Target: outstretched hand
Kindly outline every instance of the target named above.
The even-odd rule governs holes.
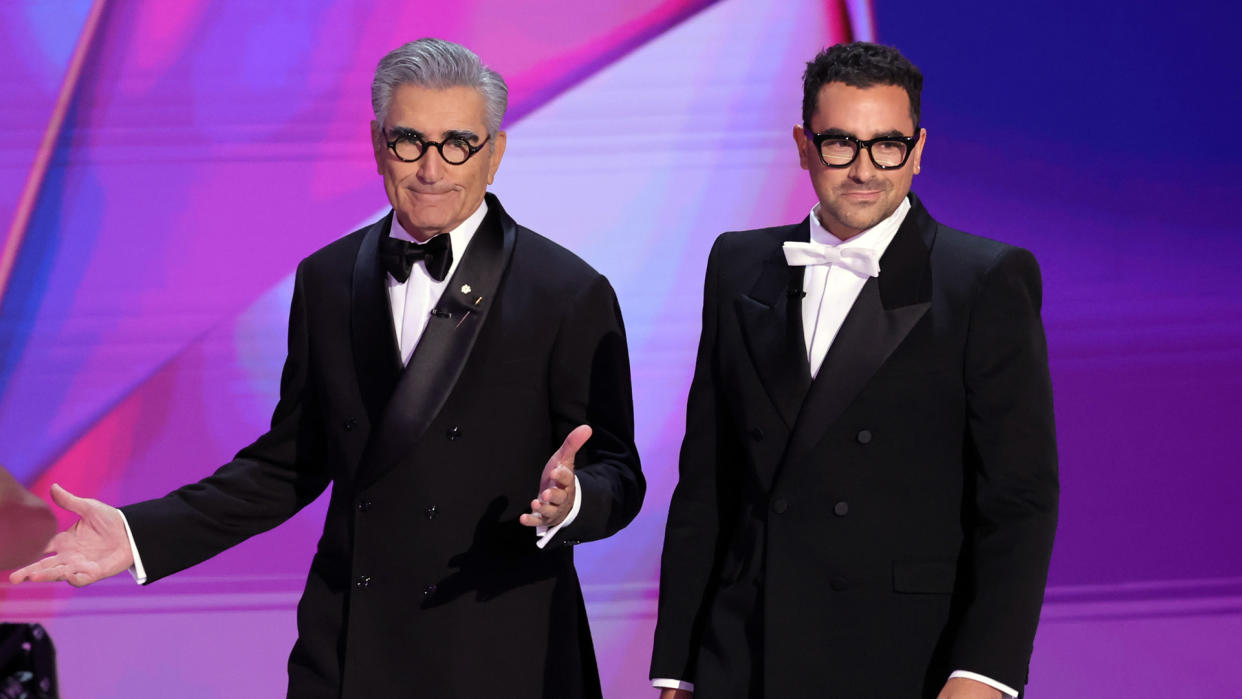
[[[937,699],[1003,699],[1003,693],[999,690],[981,682],[972,679],[961,677],[955,677],[948,680],[946,684],[939,694]]]
[[[53,554],[10,574],[10,581],[15,584],[26,581],[47,582],[63,580],[76,587],[81,587],[126,570],[134,563],[121,511],[97,500],[77,497],[58,485],[53,485],[51,489],[52,500],[60,507],[78,515],[80,519],[69,528],[53,537],[44,552]]]
[[[538,497],[531,501],[531,512],[520,516],[520,523],[526,526],[538,526],[553,527],[563,522],[571,510],[576,496],[574,472],[574,461],[577,453],[592,435],[592,429],[586,425],[580,425],[569,433],[561,446],[551,457],[543,470]]]

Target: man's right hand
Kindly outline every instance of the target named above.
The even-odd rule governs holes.
[[[26,581],[47,582],[63,580],[76,587],[81,587],[127,570],[134,562],[123,518],[119,510],[94,499],[79,498],[57,485],[51,487],[52,500],[59,506],[78,515],[80,519],[68,529],[52,538],[44,553],[54,554],[13,572],[9,580],[15,584]]]
[[[660,695],[660,699],[693,699],[693,693],[689,691],[680,689],[663,688]]]

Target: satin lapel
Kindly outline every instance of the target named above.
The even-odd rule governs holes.
[[[489,194],[486,199],[490,210],[463,255],[389,400],[378,428],[374,433],[358,479],[362,487],[371,482],[410,451],[440,411],[457,382],[491,307],[513,250],[517,225],[504,212],[497,199]]]
[[[867,281],[843,323],[809,391],[790,440],[786,455],[786,464],[800,459],[826,434],[826,430],[857,397],[874,374],[931,306],[931,274],[929,256],[935,233],[935,224],[912,193],[912,208],[880,261],[881,275]]]
[[[735,298],[735,307],[750,357],[770,399],[788,427],[792,430],[810,384],[810,373],[805,348],[801,310],[801,291],[804,268],[787,266],[779,245],[764,259],[760,275],[748,293]],[[789,228],[782,240],[799,240],[798,232],[809,230],[805,222]]]
[[[364,236],[355,261],[352,286],[351,337],[356,375],[371,426],[378,423],[401,370],[399,349],[386,284],[385,274],[379,262],[378,248],[381,238],[389,234],[392,217],[392,211],[387,217],[372,225]]]

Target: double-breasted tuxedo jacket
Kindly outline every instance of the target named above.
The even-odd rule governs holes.
[[[514,222],[489,193],[489,212],[464,253],[409,363],[402,369],[378,249],[393,215],[336,241],[301,261],[297,271],[289,325],[289,349],[271,429],[213,475],[167,496],[123,508],[150,581],[179,571],[282,522],[333,484],[325,525],[298,609],[298,640],[289,659],[290,697],[596,697],[601,691],[570,544],[609,536],[630,521],[640,507],[645,485],[635,448],[627,348],[618,304],[607,280],[569,252]],[[537,492],[545,463],[573,426],[590,424],[595,432],[576,460],[583,501],[579,515],[544,550],[536,547],[535,531],[517,522]]]
[[[808,223],[721,235],[711,251],[706,279],[702,335],[688,405],[686,434],[666,532],[652,676],[694,681],[697,699],[754,696],[792,698],[934,696],[954,669],[975,672],[1020,689],[1025,682],[1055,528],[1058,490],[1051,390],[1040,314],[1041,286],[1037,264],[1030,252],[939,225],[911,193],[912,208],[881,259],[881,274],[865,282],[814,380],[810,377],[800,310],[802,268],[785,265],[782,242],[809,239]]]

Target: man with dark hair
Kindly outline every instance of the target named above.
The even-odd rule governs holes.
[[[298,639],[289,659],[289,697],[308,698],[431,697],[561,699],[599,698],[601,690],[571,545],[608,536],[625,526],[639,510],[645,486],[635,448],[628,357],[619,307],[609,282],[572,253],[516,223],[486,189],[498,170],[507,140],[501,125],[508,95],[504,80],[464,46],[425,38],[393,50],[378,63],[372,88],[371,146],[392,210],[380,220],[311,254],[297,268],[289,326],[289,349],[271,429],[210,477],[168,495],[118,509],[53,488],[53,499],[83,519],[57,538],[56,554],[11,576],[13,580],[65,580],[80,586],[130,568],[143,584],[180,571],[289,518],[333,484],[326,522],[298,609]]]
[[[688,403],[686,433],[665,538],[652,676],[663,696],[708,699],[743,697],[987,697],[1016,696],[1025,683],[1056,523],[1058,490],[1052,399],[1040,310],[1039,268],[1030,252],[939,225],[910,190],[927,140],[918,118],[922,75],[899,51],[857,42],[821,51],[804,73],[804,121],[792,131],[802,167],[808,171],[819,201],[801,224],[720,235],[708,260],[701,341]]]

